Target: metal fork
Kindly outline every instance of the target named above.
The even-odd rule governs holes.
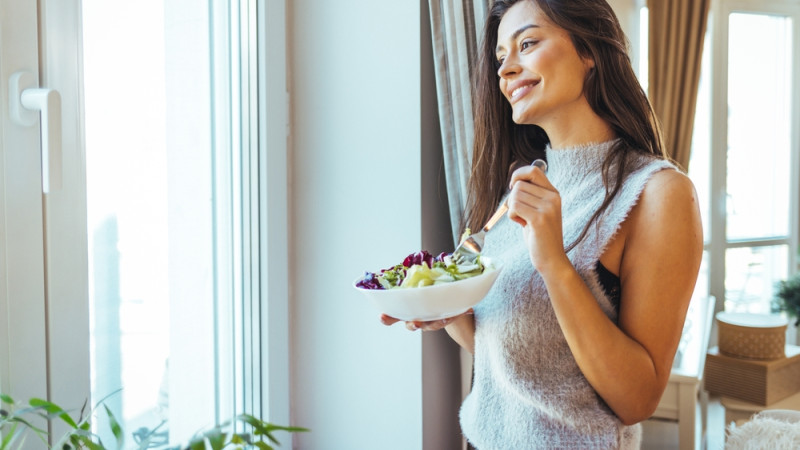
[[[474,233],[462,240],[453,253],[453,260],[459,263],[465,263],[474,262],[482,251],[486,234],[505,214],[508,210],[507,201],[504,201],[494,214],[490,218],[480,231]],[[547,173],[547,165],[545,161],[537,158],[531,165],[537,167],[544,172]]]

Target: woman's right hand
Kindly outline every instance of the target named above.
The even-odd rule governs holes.
[[[443,319],[431,321],[405,321],[406,328],[410,331],[422,330],[423,331],[436,331],[444,328],[458,319],[463,316],[473,314],[472,307],[467,311],[459,315]],[[399,322],[401,322],[401,320],[382,313],[380,319],[384,325],[389,326]]]
[[[530,259],[535,269],[544,276],[555,269],[572,266],[564,251],[563,243],[561,201],[560,195],[556,188],[551,184],[546,175],[539,167],[529,166],[523,166],[513,172],[510,183],[511,192],[507,200],[509,218],[523,226],[523,236],[528,247]]]

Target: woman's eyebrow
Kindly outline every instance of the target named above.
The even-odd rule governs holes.
[[[511,36],[511,41],[516,40],[519,36],[521,34],[525,31],[531,28],[538,28],[541,26],[534,24],[528,24],[521,27],[514,32]],[[498,44],[496,48],[496,52],[498,52],[503,49],[502,45]]]

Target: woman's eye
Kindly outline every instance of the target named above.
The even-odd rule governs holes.
[[[534,40],[524,40],[521,45],[521,49],[524,50],[538,43],[538,41]]]
[[[498,68],[503,65],[505,57],[501,57],[499,58],[498,58],[496,62],[497,62],[497,66]]]

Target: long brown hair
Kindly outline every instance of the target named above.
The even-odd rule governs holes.
[[[498,64],[495,55],[499,23],[509,8],[519,1],[533,1],[552,23],[568,32],[578,55],[594,60],[594,69],[590,70],[584,83],[584,94],[593,111],[608,123],[619,138],[604,162],[602,170],[606,193],[604,202],[585,226],[578,239],[567,248],[571,249],[584,238],[590,226],[605,210],[617,194],[625,177],[630,170],[626,165],[628,152],[639,152],[666,159],[660,126],[653,110],[633,70],[627,51],[627,40],[612,9],[605,0],[498,0],[493,2],[484,27],[484,35],[473,77],[474,148],[467,207],[466,224],[473,230],[479,229],[491,215],[505,193],[512,165],[530,164],[535,158],[545,158],[545,148],[549,140],[544,130],[535,125],[520,125],[513,122],[511,108],[499,88]]]

